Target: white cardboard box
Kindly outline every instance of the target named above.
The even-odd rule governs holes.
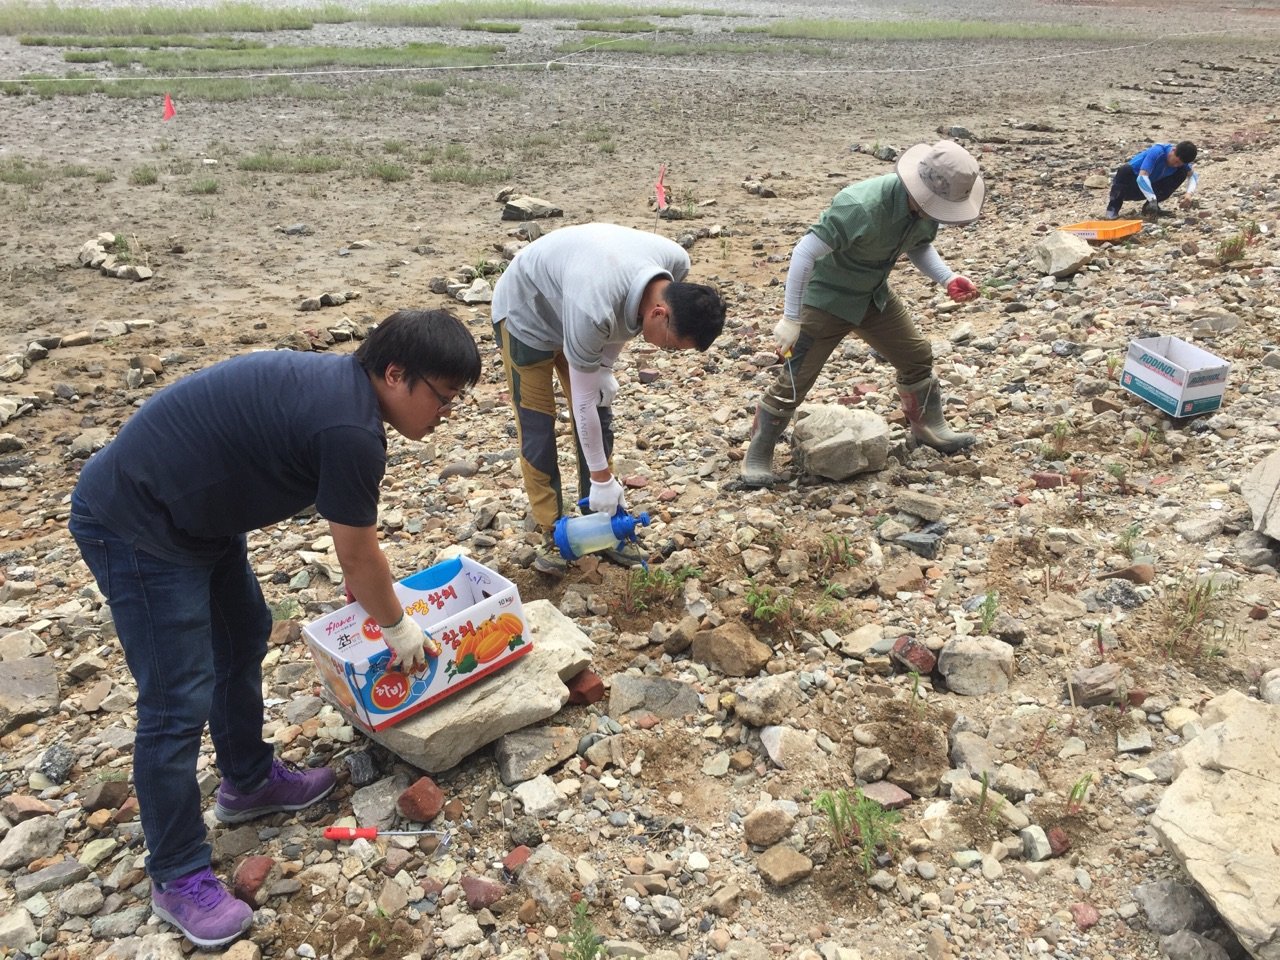
[[[1163,336],[1135,340],[1130,344],[1120,382],[1125,389],[1174,417],[1185,417],[1216,410],[1220,407],[1231,365],[1220,357],[1173,336]]]
[[[392,653],[383,640],[379,624],[357,603],[349,604],[304,626],[302,632],[326,687],[346,714],[370,730],[381,730],[514,662],[533,648],[515,584],[466,556],[440,562],[395,584],[395,590],[407,615],[428,632],[426,667],[413,675],[387,668]]]

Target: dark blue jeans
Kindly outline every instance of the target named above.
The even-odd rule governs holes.
[[[99,523],[79,497],[73,494],[69,529],[109,606],[128,666],[138,685],[138,719],[134,752],[134,783],[149,854],[146,871],[161,884],[211,864],[196,769],[204,726],[208,724],[220,771],[237,789],[252,790],[269,775],[274,750],[262,740],[263,706],[260,670],[271,628],[271,615],[248,561],[245,536],[237,537],[215,563],[182,567],[134,547]]]

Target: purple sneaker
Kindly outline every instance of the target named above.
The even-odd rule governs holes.
[[[328,795],[335,787],[335,774],[330,768],[301,769],[295,765],[277,758],[273,760],[268,780],[256,790],[245,793],[239,791],[224,777],[219,787],[214,813],[218,821],[225,823],[238,823],[276,812],[300,810]]]
[[[207,866],[206,867],[162,885],[153,882],[152,910],[159,917],[176,927],[195,945],[201,947],[219,947],[236,939],[249,930],[254,912],[249,905],[233,897]]]

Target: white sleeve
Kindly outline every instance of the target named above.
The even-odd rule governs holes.
[[[785,289],[783,317],[788,319],[797,320],[804,300],[804,296],[816,261],[832,253],[832,248],[811,232],[803,237],[792,251]]]
[[[608,470],[608,459],[605,453],[602,430],[597,407],[600,398],[602,377],[610,374],[606,367],[589,372],[573,369],[570,375],[571,401],[577,434],[588,468],[592,471]]]
[[[907,255],[916,269],[936,283],[944,286],[957,275],[948,266],[932,244],[928,244],[922,247],[909,251]]]

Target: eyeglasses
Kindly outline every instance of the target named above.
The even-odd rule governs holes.
[[[424,378],[423,381],[427,386],[435,397],[441,410],[450,409],[463,398],[460,392],[451,397],[446,397],[428,380]]]

